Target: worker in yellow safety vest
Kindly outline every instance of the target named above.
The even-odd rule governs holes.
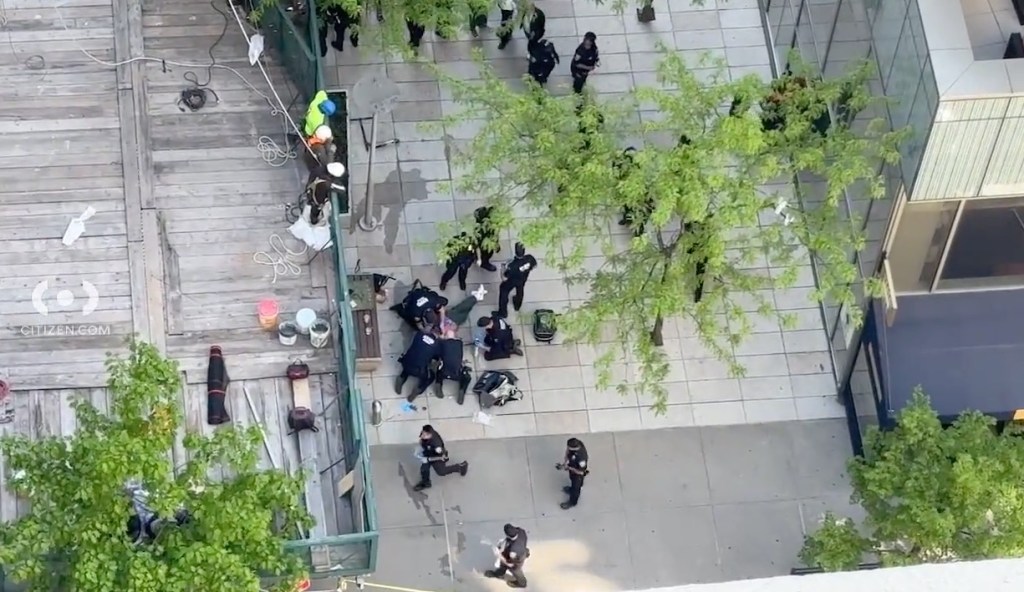
[[[314,137],[316,131],[319,127],[327,124],[327,118],[335,114],[337,107],[334,102],[329,99],[326,91],[321,90],[315,95],[310,103],[306,113],[304,124],[304,131],[306,138]]]

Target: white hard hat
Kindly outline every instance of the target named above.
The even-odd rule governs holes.
[[[321,125],[316,128],[314,133],[314,137],[322,141],[327,141],[332,139],[333,133],[331,129],[328,125]]]
[[[340,177],[344,175],[346,170],[344,165],[339,162],[330,162],[326,168],[329,174],[334,177]]]

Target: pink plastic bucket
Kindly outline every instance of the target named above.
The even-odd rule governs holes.
[[[279,308],[278,302],[273,299],[264,299],[259,302],[257,306],[257,311],[260,328],[268,331],[272,330],[276,330],[278,326]]]

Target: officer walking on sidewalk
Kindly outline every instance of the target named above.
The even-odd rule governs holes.
[[[431,467],[440,476],[444,476],[458,472],[462,477],[467,474],[469,463],[465,461],[454,465],[448,465],[449,457],[443,438],[429,424],[422,427],[419,438],[424,460],[420,467],[420,482],[414,487],[414,491],[421,491],[431,487],[430,471]]]
[[[563,462],[556,465],[557,470],[564,470],[569,473],[570,485],[562,488],[569,497],[568,501],[561,503],[560,507],[565,510],[569,509],[577,505],[585,477],[589,473],[588,464],[588,453],[582,442],[576,438],[570,438],[567,442],[567,446]]]
[[[507,264],[504,274],[505,278],[499,286],[498,310],[492,314],[506,319],[508,315],[508,302],[511,292],[515,290],[512,300],[514,309],[520,311],[524,296],[524,288],[531,271],[537,267],[537,259],[526,253],[525,246],[521,243],[515,243],[515,257]]]
[[[527,534],[524,529],[505,523],[504,528],[505,538],[499,545],[498,561],[495,568],[484,572],[484,577],[504,579],[505,573],[511,573],[512,579],[507,581],[508,586],[514,588],[526,588],[527,580],[523,572],[523,565],[530,554],[527,544]]]

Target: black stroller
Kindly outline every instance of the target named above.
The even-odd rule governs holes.
[[[483,373],[477,381],[473,388],[473,392],[478,395],[481,409],[487,409],[493,406],[500,407],[510,402],[522,400],[525,394],[516,386],[518,379],[515,374],[509,371],[488,370]]]

